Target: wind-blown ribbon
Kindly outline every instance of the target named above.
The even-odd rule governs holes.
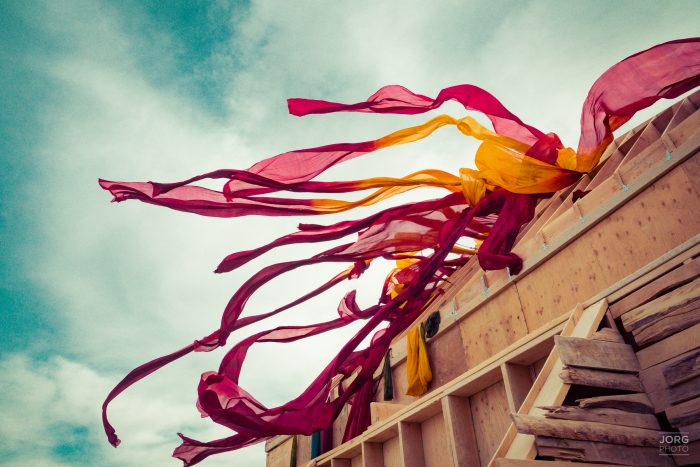
[[[103,405],[103,422],[111,444],[120,443],[106,416],[109,402],[133,383],[192,351],[209,351],[224,345],[232,331],[290,309],[344,281],[361,275],[377,257],[399,261],[400,266],[387,277],[376,305],[363,309],[356,304],[354,291],[346,294],[338,307],[338,318],[308,326],[284,326],[259,332],[236,344],[225,356],[217,372],[203,373],[198,390],[198,407],[202,414],[237,432],[231,437],[204,443],[181,435],[183,443],[173,454],[190,466],[213,454],[234,450],[279,434],[307,434],[329,427],[344,405],[352,404],[344,441],[362,432],[370,421],[367,406],[372,397],[373,376],[393,338],[409,327],[439,291],[447,277],[468,260],[475,251],[455,245],[464,236],[480,241],[476,254],[483,269],[509,268],[513,275],[520,271],[523,261],[510,251],[521,227],[532,219],[537,200],[574,183],[582,173],[592,170],[613,138],[613,131],[642,109],[662,98],[674,98],[700,84],[700,38],[667,42],[634,55],[611,67],[594,83],[584,103],[581,120],[581,135],[577,151],[564,147],[556,134],[543,132],[522,121],[488,92],[471,84],[444,88],[434,99],[398,86],[386,86],[361,103],[345,104],[310,99],[289,99],[289,112],[298,116],[345,111],[389,114],[417,114],[436,109],[449,100],[460,102],[466,110],[483,113],[493,125],[493,132],[469,117],[457,119],[442,114],[423,124],[398,131],[373,141],[335,144],[284,153],[258,162],[247,170],[223,169],[173,183],[100,181],[100,185],[113,194],[115,202],[133,199],[190,213],[214,217],[315,215],[341,212],[387,200],[394,195],[423,186],[441,187],[449,192],[443,198],[387,208],[365,218],[328,225],[301,224],[298,231],[255,249],[233,253],[224,258],[215,272],[228,272],[283,245],[331,241],[357,235],[357,239],[305,259],[270,265],[257,272],[236,291],[224,310],[220,327],[207,336],[171,354],[149,362],[133,370],[111,391]],[[279,407],[267,408],[237,384],[248,349],[256,343],[295,341],[347,325],[356,320],[367,321],[300,396]],[[430,168],[401,177],[379,177],[362,180],[331,182],[314,180],[328,168],[386,147],[416,141],[447,125],[453,125],[464,134],[482,141],[475,155],[476,170],[464,168],[456,175]],[[247,300],[264,284],[294,269],[327,262],[346,263],[346,268],[320,286],[278,309],[242,317]],[[270,196],[278,192],[337,193],[375,190],[359,200],[305,199]],[[204,179],[226,179],[220,192],[193,184]],[[340,376],[340,392],[335,400],[329,396]],[[362,341],[371,336],[371,345],[358,350]]]

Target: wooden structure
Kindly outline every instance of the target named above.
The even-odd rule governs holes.
[[[334,449],[311,460],[309,436],[277,437],[267,442],[268,467],[288,466],[353,467],[435,466],[562,467],[572,461],[598,465],[670,466],[700,464],[700,206],[700,91],[682,100],[611,143],[595,171],[538,205],[534,220],[522,229],[514,249],[525,261],[522,273],[511,278],[506,271],[481,271],[475,258],[451,277],[452,286],[426,310],[420,321],[436,310],[441,314],[441,328],[427,343],[434,376],[428,393],[419,398],[406,396],[406,335],[395,338],[390,352],[395,397],[391,402],[382,402],[381,370],[375,374],[379,387],[372,405],[372,425],[357,438],[339,445],[347,416],[345,409],[334,423]],[[590,191],[573,203],[573,190]]]

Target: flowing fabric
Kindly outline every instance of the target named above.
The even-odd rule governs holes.
[[[410,329],[407,335],[406,367],[407,373],[407,389],[406,394],[412,396],[419,397],[427,392],[429,383],[432,381],[432,373],[428,356],[424,335],[424,326],[421,322],[421,324]]]
[[[354,438],[368,426],[374,374],[394,338],[411,326],[444,286],[446,279],[475,254],[484,270],[508,268],[512,275],[521,271],[522,259],[510,251],[521,227],[532,219],[538,200],[574,183],[582,174],[592,170],[613,138],[613,132],[640,110],[663,98],[674,98],[700,84],[700,39],[692,38],[665,43],[635,54],[610,68],[593,85],[583,105],[578,150],[564,146],[556,134],[544,132],[524,122],[488,92],[470,84],[444,88],[434,99],[395,85],[383,87],[365,101],[349,104],[307,99],[289,99],[289,112],[297,116],[345,111],[387,114],[418,114],[433,110],[450,100],[487,117],[494,128],[488,129],[469,116],[458,119],[442,114],[418,126],[402,129],[374,140],[356,143],[341,143],[287,152],[261,161],[246,170],[224,168],[175,183],[99,181],[117,202],[132,199],[189,213],[213,217],[268,216],[304,216],[337,213],[385,201],[398,194],[421,187],[439,187],[447,192],[442,198],[390,207],[368,217],[328,225],[300,224],[298,230],[255,249],[231,253],[215,268],[217,273],[229,272],[281,246],[346,239],[345,243],[308,258],[268,265],[253,275],[233,295],[224,310],[219,328],[177,351],[134,368],[110,393],[102,406],[103,423],[110,442],[115,446],[120,442],[106,415],[109,402],[132,384],[190,352],[210,351],[225,345],[231,332],[291,309],[313,297],[362,274],[378,257],[397,261],[397,266],[384,281],[376,304],[364,309],[357,305],[354,290],[345,294],[333,319],[307,326],[282,326],[256,333],[233,346],[225,355],[218,370],[204,373],[199,383],[197,406],[202,415],[235,431],[230,437],[203,443],[180,434],[182,442],[173,455],[191,466],[211,455],[244,447],[279,434],[306,434],[328,429],[345,404],[352,406],[343,440]],[[336,329],[360,319],[365,323],[300,395],[279,407],[267,407],[237,384],[250,346],[266,342],[287,343]],[[475,156],[476,170],[463,168],[457,175],[429,168],[403,176],[341,181],[320,181],[315,178],[333,166],[387,147],[414,142],[448,125],[481,142]],[[334,276],[281,308],[243,316],[247,300],[264,285],[289,271],[320,263],[344,263],[344,267]],[[279,192],[325,194],[356,192],[374,190],[356,200],[286,197]],[[220,192],[194,184],[206,179],[224,181]],[[467,236],[479,247],[460,247],[456,242]],[[370,346],[359,348],[364,339],[371,338]]]

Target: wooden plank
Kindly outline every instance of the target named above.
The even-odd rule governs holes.
[[[601,329],[595,333],[589,338],[592,340],[597,340],[610,342],[622,344],[626,343],[618,331],[609,327]]]
[[[659,431],[640,428],[626,427],[604,423],[551,419],[527,415],[513,414],[513,420],[519,432],[534,435],[561,438],[609,443],[633,446],[640,446],[659,447]]]
[[[532,415],[543,414],[544,410],[538,407],[553,405],[560,405],[563,401],[570,386],[562,382],[558,375],[563,368],[558,352],[555,347],[550,354],[521,407],[519,413]],[[584,309],[580,304],[575,307],[561,333],[562,336],[589,337],[595,332],[608,309],[607,300],[603,299]],[[519,434],[512,423],[493,457],[503,457],[525,459],[533,459],[536,454],[533,435]]]
[[[362,457],[363,467],[372,467],[381,466],[385,465],[384,462],[382,446],[380,443],[364,442],[362,444]]]
[[[684,425],[677,427],[680,433],[687,435],[689,442],[697,441],[700,440],[700,421],[688,425]]]
[[[618,409],[604,408],[584,408],[573,406],[554,406],[550,407],[542,407],[548,411],[545,415],[548,418],[584,421],[591,421],[612,424],[616,425],[659,430],[660,428],[657,418],[651,414],[632,413]]]
[[[700,441],[695,441],[688,444],[688,455],[674,455],[673,457],[675,461],[678,466],[696,466],[700,465]]]
[[[640,346],[645,346],[677,333],[697,323],[700,323],[700,296],[695,301],[664,316],[660,319],[645,327],[632,332],[636,343]]]
[[[440,467],[454,465],[451,451],[447,439],[445,427],[445,421],[441,412],[426,420],[420,425],[423,447],[423,454],[426,467]]]
[[[638,307],[629,311],[621,316],[622,323],[626,331],[631,332],[637,331],[674,312],[675,310],[682,309],[689,305],[694,305],[700,298],[700,280],[695,280],[668,293]]]
[[[653,413],[653,407],[647,396],[643,392],[638,394],[616,395],[593,397],[578,400],[579,406],[583,408],[613,408],[636,413]]]
[[[560,377],[565,383],[593,387],[631,391],[640,392],[644,390],[638,376],[634,374],[609,372],[584,368],[569,367],[560,372]]]
[[[640,380],[645,389],[647,395],[653,406],[656,413],[664,412],[670,406],[686,401],[695,397],[700,393],[700,378],[699,376],[669,388],[663,375],[663,369],[666,364],[658,364],[640,372]],[[669,361],[671,363],[680,360],[686,355],[683,354]]]
[[[617,465],[631,465],[637,467],[671,467],[676,466],[670,457],[659,456],[658,444],[654,447],[628,446],[613,444],[538,436],[536,442],[539,455],[547,456],[555,456],[562,459],[569,459],[573,461],[586,462],[583,466],[590,466],[589,462],[598,462],[613,463]]]
[[[332,458],[330,463],[331,467],[352,467],[351,464],[351,459]]]
[[[634,292],[616,303],[609,306],[614,318],[618,318],[625,313],[649,301],[654,300],[668,291],[685,284],[700,276],[700,258],[696,258],[685,264],[679,266]]]
[[[390,417],[397,412],[405,408],[406,404],[391,403],[379,402],[371,402],[370,404],[371,424],[374,424],[384,420]]]
[[[498,458],[494,460],[495,467],[571,467],[571,462],[552,461],[530,460],[499,458]],[[584,467],[610,467],[610,464],[595,464],[587,463]]]
[[[401,459],[404,467],[425,467],[425,463],[423,451],[423,445],[421,429],[421,424],[415,423],[399,422],[399,432]]]
[[[454,461],[455,467],[468,467],[480,465],[477,442],[472,421],[470,404],[468,398],[446,395],[442,400],[443,414],[446,427],[447,438]]]
[[[678,333],[668,337],[637,352],[637,356],[642,370],[649,368],[659,363],[665,362],[694,349],[700,348],[700,322]]]
[[[663,370],[663,374],[666,381],[669,386],[673,386],[694,378],[700,375],[700,350],[697,350],[685,355],[682,359],[670,364],[666,365]]]
[[[517,412],[525,399],[533,383],[533,378],[531,370],[529,366],[506,362],[501,365],[501,370],[509,408],[510,412]]]
[[[670,424],[675,427],[689,425],[693,424],[700,421],[700,396],[677,405],[675,405],[666,409],[666,415]]]
[[[630,345],[604,341],[580,338],[556,336],[555,342],[559,351],[560,358],[565,366],[591,368],[631,373],[636,373],[639,369],[639,364],[633,349]]]
[[[296,441],[294,436],[288,436],[285,440],[273,448],[267,453],[266,460],[266,467],[289,467],[296,464],[295,453]]]

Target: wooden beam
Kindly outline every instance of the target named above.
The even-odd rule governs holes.
[[[553,461],[531,460],[511,459],[503,458],[496,458],[494,462],[496,467],[573,467],[570,462]],[[595,464],[587,463],[584,467],[610,467],[610,464]]]
[[[633,309],[664,294],[665,292],[682,285],[700,276],[700,258],[697,258],[670,271],[629,295],[618,302],[611,305],[610,308],[613,317],[618,318],[628,311]]]
[[[564,369],[560,374],[560,377],[565,383],[593,387],[622,390],[638,392],[642,392],[643,388],[638,376],[636,374],[620,373],[582,368],[569,367]]]
[[[668,337],[637,352],[637,356],[642,370],[649,368],[659,363],[665,362],[694,349],[700,348],[700,322],[678,333]]]
[[[700,299],[700,281],[696,280],[683,286],[638,307],[629,311],[621,316],[623,327],[629,332],[637,331],[672,313],[676,310],[683,309],[694,304]]]
[[[590,368],[631,373],[639,372],[639,364],[633,349],[630,345],[604,341],[581,338],[556,336],[555,340],[562,362],[567,366]]]
[[[666,415],[670,424],[675,427],[689,425],[693,424],[700,421],[700,396],[677,405],[675,405],[666,409]]]
[[[669,386],[674,386],[694,378],[700,375],[700,350],[697,350],[688,354],[679,361],[666,365],[663,370],[663,374],[666,381]]]
[[[660,428],[657,418],[651,414],[630,413],[622,410],[607,408],[584,408],[573,406],[553,406],[549,407],[542,407],[549,411],[544,416],[548,418],[569,420],[588,421],[606,423],[616,425],[659,430]]]
[[[603,396],[581,399],[577,401],[582,408],[613,408],[636,413],[654,413],[653,407],[647,396],[642,392],[637,394],[619,395]]]
[[[659,447],[659,431],[640,428],[626,427],[604,423],[551,419],[526,415],[513,414],[513,420],[519,432],[533,435],[580,440],[601,442],[633,446],[640,446]]]
[[[637,446],[628,446],[606,443],[537,436],[536,441],[538,452],[541,456],[555,457],[574,461],[585,462],[582,466],[590,466],[589,462],[602,462],[620,465],[664,467],[674,467],[675,463],[669,457],[659,456],[658,443],[655,447]],[[576,464],[568,464],[571,466]]]
[[[677,333],[697,323],[700,323],[700,296],[698,299],[691,303],[668,314],[657,321],[637,331],[633,331],[633,335],[636,343],[640,346],[645,346]]]

